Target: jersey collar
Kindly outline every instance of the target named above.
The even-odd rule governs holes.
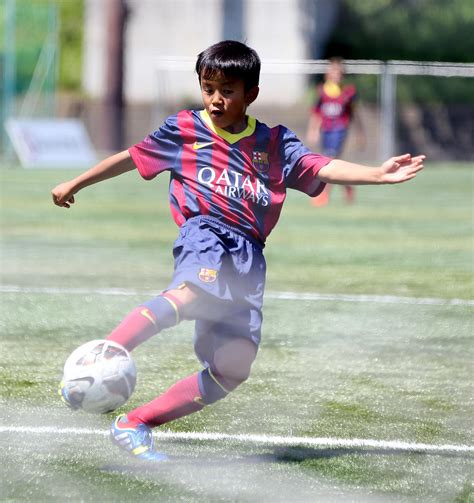
[[[212,131],[220,137],[227,141],[228,143],[233,144],[246,137],[250,136],[254,133],[256,126],[256,120],[253,116],[248,116],[247,127],[241,132],[237,134],[231,133],[214,125],[209,115],[206,110],[199,111],[200,117],[207,126]]]

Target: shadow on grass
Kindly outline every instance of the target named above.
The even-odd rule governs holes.
[[[320,449],[304,447],[282,447],[275,449],[273,453],[267,455],[270,461],[293,463],[297,463],[311,459],[327,459],[337,457],[354,455],[373,456],[393,456],[408,455],[431,456],[439,456],[449,458],[459,458],[474,459],[474,454],[467,452],[428,451],[422,450],[404,449],[400,449],[352,448],[332,448]]]
[[[298,464],[310,460],[328,459],[346,456],[398,456],[405,455],[428,456],[440,456],[446,458],[474,459],[474,454],[467,452],[429,452],[421,450],[397,449],[398,450],[366,448],[341,448],[321,449],[302,447],[278,447],[269,452],[258,454],[235,454],[235,456],[223,455],[195,455],[187,456],[183,455],[171,456],[167,462],[149,462],[131,458],[127,458],[126,464],[106,465],[101,470],[109,472],[139,472],[159,470],[164,472],[178,464],[188,464],[192,465],[199,464],[201,468],[216,466],[243,464],[278,463]]]

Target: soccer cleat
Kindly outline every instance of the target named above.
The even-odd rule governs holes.
[[[69,393],[68,389],[65,386],[65,385],[64,381],[61,381],[58,390],[58,394],[60,397],[63,403],[72,410],[78,410],[80,407],[80,400],[75,399],[75,397]]]
[[[113,442],[122,449],[130,453],[134,456],[140,459],[152,461],[165,461],[169,458],[164,454],[157,452],[153,449],[153,439],[151,429],[143,423],[136,426],[132,426],[127,424],[125,415],[121,415],[116,418],[112,424],[110,432],[111,438]]]

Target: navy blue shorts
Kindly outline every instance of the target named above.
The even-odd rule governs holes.
[[[321,131],[321,138],[322,148],[323,154],[329,157],[335,157],[339,156],[342,151],[347,133],[347,129],[339,129],[341,130],[329,131]]]
[[[260,246],[252,241],[236,229],[221,223],[217,219],[206,216],[199,216],[187,220],[181,227],[173,249],[175,268],[172,280],[167,290],[175,289],[184,283],[194,285],[206,293],[202,298],[201,313],[196,317],[195,330],[195,349],[197,355],[204,364],[212,363],[214,351],[229,338],[238,337],[248,338],[258,346],[261,338],[262,310],[266,270],[266,263]]]

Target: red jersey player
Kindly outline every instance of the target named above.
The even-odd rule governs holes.
[[[71,181],[61,183],[52,190],[53,201],[57,206],[69,208],[79,190],[96,183],[135,169],[147,180],[165,171],[170,173],[169,193],[171,212],[180,229],[173,251],[175,262],[174,275],[168,287],[159,295],[135,309],[107,337],[131,350],[153,335],[186,319],[195,320],[195,351],[204,369],[180,380],[169,389],[148,403],[116,418],[111,427],[111,439],[123,449],[142,459],[161,461],[167,457],[154,449],[151,428],[195,412],[225,397],[248,378],[260,342],[263,297],[266,267],[263,252],[265,240],[277,221],[288,189],[295,189],[314,196],[322,191],[326,183],[353,184],[375,184],[398,183],[412,179],[422,169],[424,156],[413,157],[409,154],[394,157],[373,168],[313,154],[284,125],[270,128],[247,114],[247,107],[257,98],[260,67],[260,61],[256,52],[240,42],[222,41],[199,53],[196,65],[204,108],[200,111],[182,111],[171,117],[156,131],[129,149],[109,157]],[[74,408],[74,398],[62,389],[63,399]]]
[[[332,58],[329,62],[324,83],[318,87],[318,99],[311,113],[308,125],[307,138],[310,145],[321,144],[322,153],[328,157],[335,158],[341,155],[350,124],[354,116],[354,105],[356,98],[356,88],[352,85],[343,85],[342,81],[344,73],[343,62],[338,58]],[[329,183],[321,195],[313,199],[313,205],[322,206],[328,203],[330,187]],[[348,202],[352,202],[354,196],[353,187],[345,184],[345,197]]]

